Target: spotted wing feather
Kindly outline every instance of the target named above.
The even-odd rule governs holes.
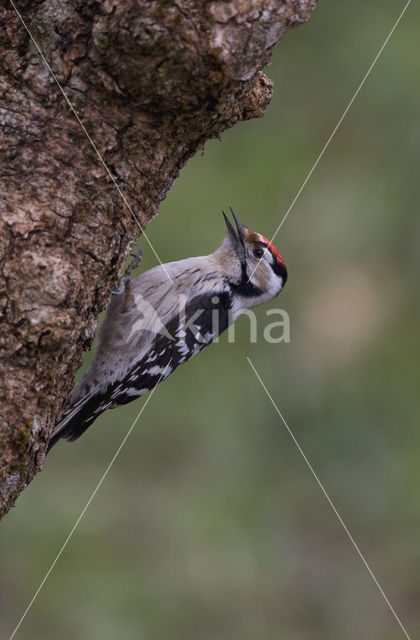
[[[81,436],[84,432],[103,411],[129,402],[145,394],[166,378],[179,366],[198,353],[226,329],[229,323],[230,297],[226,291],[216,294],[196,296],[187,303],[181,318],[177,314],[165,326],[165,331],[156,335],[146,354],[142,355],[131,367],[123,378],[115,381],[99,393],[89,394],[69,406],[60,422],[54,430],[49,449],[61,438],[74,440]]]

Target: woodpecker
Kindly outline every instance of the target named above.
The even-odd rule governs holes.
[[[61,438],[72,441],[81,436],[100,414],[106,410],[129,402],[145,394],[166,378],[180,365],[199,352],[235,321],[243,310],[268,302],[277,296],[287,281],[287,270],[282,257],[270,241],[243,225],[231,207],[236,231],[223,211],[227,234],[221,246],[211,255],[189,258],[156,266],[132,280],[126,274],[121,291],[114,291],[98,336],[97,352],[89,370],[74,389],[64,409],[63,417],[53,430],[49,449]],[[127,268],[128,275],[141,259],[141,255]]]

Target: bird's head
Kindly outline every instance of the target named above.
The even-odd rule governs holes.
[[[235,230],[225,213],[223,214],[228,231],[227,238],[222,246],[233,261],[232,278],[230,285],[241,297],[248,307],[270,301],[281,291],[287,280],[287,270],[283,259],[278,251],[270,241],[262,235],[244,226],[230,206],[230,209],[237,229]]]

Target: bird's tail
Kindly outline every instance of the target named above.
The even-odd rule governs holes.
[[[103,403],[103,396],[97,394],[92,395],[88,395],[69,405],[66,409],[62,418],[55,427],[48,445],[47,453],[59,440],[63,438],[69,441],[77,440],[85,431],[104,410]]]

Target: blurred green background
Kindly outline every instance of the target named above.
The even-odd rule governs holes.
[[[16,636],[22,639],[256,640],[313,640],[396,639],[404,636],[249,366],[249,355],[413,639],[420,636],[420,446],[418,389],[419,167],[419,4],[412,3],[275,241],[289,269],[289,282],[277,302],[258,310],[259,342],[250,345],[247,318],[239,319],[235,345],[223,338],[179,370],[158,388]],[[289,33],[277,46],[268,75],[275,80],[275,95],[264,119],[243,123],[206,145],[205,152],[190,161],[147,231],[163,262],[212,252],[225,232],[220,210],[232,204],[247,225],[271,237],[405,3],[322,0],[307,24]],[[145,399],[104,414],[82,439],[73,444],[60,443],[49,456],[46,465],[2,523],[0,531],[0,637],[8,638]],[[262,338],[268,308],[280,305],[291,317],[291,344],[267,345]],[[156,263],[146,243],[143,270]]]

